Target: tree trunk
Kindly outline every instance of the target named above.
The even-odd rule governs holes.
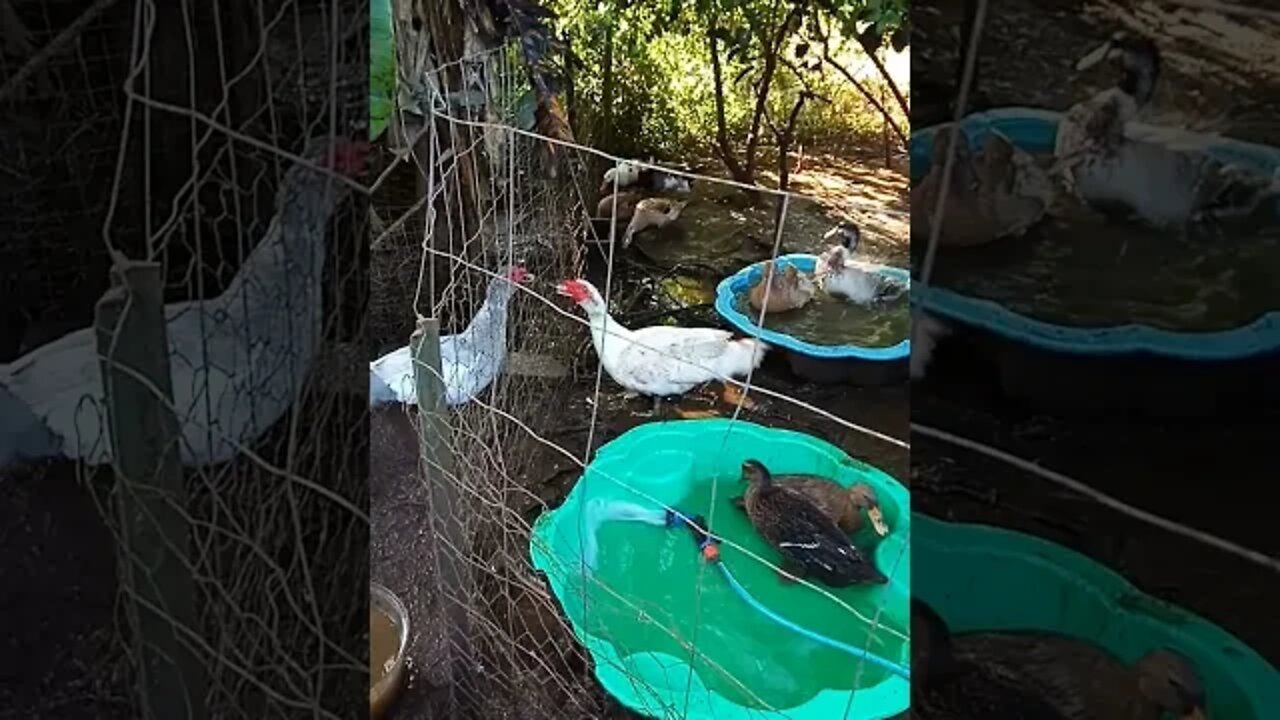
[[[909,142],[905,133],[893,119],[890,112],[884,104],[879,100],[861,83],[853,76],[851,72],[831,56],[828,49],[824,47],[824,61],[843,75],[876,110],[880,113],[885,121],[904,146]]]
[[[716,147],[721,158],[734,180],[741,182],[751,182],[733,150],[728,132],[725,111],[723,72],[719,52],[719,44],[715,34],[717,28],[714,21],[708,31],[708,35],[712,66],[715,112],[717,128],[716,133]]]
[[[897,86],[887,69],[878,57],[876,49],[871,48],[863,38],[859,36],[859,42],[870,59],[893,94],[901,109],[906,117],[910,117],[909,105],[905,97]]]
[[[612,143],[613,129],[614,83],[615,85],[613,56],[614,48],[614,33],[613,22],[611,21],[606,25],[605,32],[601,92],[602,112],[603,125],[599,142],[602,148],[610,152],[614,151]]]
[[[756,103],[748,136],[745,154],[746,165],[743,182],[754,183],[754,177],[761,130],[769,92],[778,64],[778,55],[795,18],[806,9],[807,4],[802,2],[792,7],[777,30],[776,36],[770,38],[766,35],[766,41],[762,48],[764,52],[764,67],[756,88]]]

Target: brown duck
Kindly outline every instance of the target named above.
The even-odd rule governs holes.
[[[799,272],[795,266],[787,264],[781,273],[777,273],[777,263],[764,263],[763,276],[749,291],[748,298],[751,307],[758,311],[764,307],[766,287],[769,293],[767,313],[787,312],[802,307],[812,299],[816,292],[816,286],[808,276]]]
[[[743,479],[749,484],[745,494],[733,502],[745,510],[756,531],[782,555],[781,576],[787,581],[787,574],[801,578],[811,577],[829,586],[838,588],[859,584],[883,584],[889,581],[862,552],[855,548],[836,523],[810,502],[803,494],[791,491],[775,483],[768,469],[757,460],[746,460],[742,466]]]
[[[618,192],[616,203],[617,219],[626,220],[632,217],[637,206],[642,199],[641,194],[634,192]],[[601,199],[598,204],[596,216],[600,218],[611,218],[614,211],[614,194],[610,194]]]
[[[843,486],[831,479],[816,475],[803,474],[778,475],[774,478],[782,487],[802,493],[827,516],[834,520],[841,529],[848,534],[855,534],[864,527],[864,515],[869,520],[876,534],[882,537],[888,534],[889,528],[885,522],[875,490],[868,483],[857,483],[850,487]]]
[[[1025,682],[1016,672],[1012,674],[957,655],[949,628],[933,609],[918,599],[911,598],[911,640],[912,646],[911,717],[925,720],[1071,720],[1052,704],[1040,696],[1038,688]]]
[[[961,634],[955,637],[956,656],[982,662],[1006,671],[1017,671],[1035,685],[1039,692],[1071,719],[1100,718],[1119,720],[1159,720],[1167,714],[1181,720],[1203,720],[1207,717],[1205,693],[1198,672],[1188,658],[1168,648],[1155,649],[1132,663],[1127,663],[1108,652],[1089,643],[1059,634],[1037,631],[1004,631]]]

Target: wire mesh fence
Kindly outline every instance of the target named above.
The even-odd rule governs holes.
[[[632,716],[607,697],[593,676],[602,660],[583,649],[587,634],[600,634],[608,644],[623,642],[589,619],[594,601],[565,618],[566,597],[557,598],[529,558],[535,520],[562,502],[602,444],[651,417],[633,412],[595,353],[587,320],[552,290],[563,279],[590,277],[617,318],[633,324],[645,316],[645,299],[666,292],[641,263],[624,261],[619,241],[628,223],[597,209],[600,170],[622,166],[618,158],[536,134],[523,118],[531,101],[515,47],[468,55],[456,64],[432,62],[426,75],[409,79],[417,105],[401,110],[405,136],[392,142],[413,152],[403,164],[392,150],[374,173],[373,208],[381,228],[372,241],[371,353],[373,368],[371,539],[373,579],[402,596],[414,624],[408,654],[416,665],[400,712],[428,717],[595,718]],[[628,585],[617,587],[573,558],[555,559],[580,588],[651,629],[692,667],[696,657],[702,683],[730,688],[748,716],[790,717],[786,704],[771,700],[765,677],[809,675],[811,667],[773,667],[762,657],[749,675],[706,653],[706,639],[726,630],[713,607],[694,617],[692,608],[665,607]],[[858,426],[838,414],[769,386],[758,371],[725,385],[721,411],[676,411],[685,417],[748,416],[760,402],[776,403],[837,435],[847,432],[897,451],[906,447],[889,432]],[[828,621],[856,632],[865,651],[893,636],[905,644],[906,627],[887,622],[886,602],[851,603],[808,580],[800,580],[831,602]],[[433,371],[414,364],[410,334],[421,317],[440,320],[440,385],[450,407],[440,429],[416,379]],[[628,660],[610,667],[658,717],[691,718],[706,701],[653,685]],[[833,671],[849,697],[838,716],[858,717],[860,692],[888,674],[846,654]],[[653,510],[683,512],[617,473],[601,472],[597,480],[627,486]],[[909,541],[905,538],[881,569],[893,583],[903,583]],[[701,574],[665,577],[662,582],[692,586],[695,599],[721,578]],[[787,203],[781,203],[781,222],[768,237],[769,257],[776,257],[787,226]],[[776,570],[774,562],[725,536],[722,544]],[[713,483],[713,495],[727,499],[738,477]],[[706,447],[707,456],[738,456],[744,449]],[[445,445],[420,463],[420,443]],[[700,184],[733,187],[717,178],[687,176]],[[508,283],[514,266],[533,276]],[[468,81],[465,92],[447,79],[458,75]],[[798,197],[766,190],[777,200]]]
[[[359,140],[366,121],[367,12],[328,3],[278,0],[166,5],[121,0],[113,3],[5,3],[4,103],[6,110],[4,220],[5,323],[0,381],[57,435],[58,450],[3,469],[6,484],[20,501],[34,502],[63,484],[96,503],[96,517],[64,520],[90,526],[57,540],[74,553],[107,537],[115,542],[114,568],[84,585],[65,564],[52,567],[48,598],[35,591],[9,609],[14,617],[103,612],[89,641],[57,626],[31,645],[40,650],[22,661],[38,686],[69,686],[73,705],[93,707],[94,717],[192,716],[235,717],[349,716],[362,710],[367,678],[362,598],[338,597],[335,588],[363,587],[367,536],[364,384],[358,362],[367,280],[363,254],[364,212],[351,212],[365,192],[346,176],[361,177]],[[181,480],[161,493],[153,476],[122,473],[124,447],[156,439],[138,436],[142,425],[107,410],[117,372],[138,372],[109,358],[100,367],[94,306],[109,288],[112,265],[126,259],[160,264],[169,377],[138,382],[177,418],[173,448],[151,448],[181,464]],[[49,699],[35,695],[3,703],[16,712],[47,712]],[[183,666],[185,686],[156,687],[168,662]],[[157,590],[177,585],[186,600],[156,606]],[[45,606],[79,585],[73,607]],[[138,546],[138,527],[150,528],[152,546]],[[139,298],[131,293],[123,315],[139,312]],[[158,645],[181,655],[156,660]],[[155,534],[156,528],[177,526],[179,535]],[[143,512],[129,498],[148,495]],[[112,348],[135,341],[118,335]]]

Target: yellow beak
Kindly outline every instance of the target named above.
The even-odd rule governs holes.
[[[868,509],[867,513],[875,531],[880,536],[886,536],[889,532],[889,528],[885,522],[881,511],[879,507],[873,507]]]

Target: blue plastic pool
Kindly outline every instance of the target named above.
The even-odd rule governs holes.
[[[1012,311],[1000,304],[932,286],[912,291],[911,302],[932,313],[980,327],[1011,339],[1057,352],[1094,355],[1113,355],[1142,352],[1189,360],[1229,360],[1280,350],[1280,311],[1271,312],[1242,327],[1218,332],[1178,332],[1136,324],[1091,328],[1068,327],[1034,319]],[[1020,147],[1038,155],[1052,152],[1061,113],[1030,108],[1010,107],[969,115],[960,126],[972,146],[978,146],[992,129],[999,131]],[[1210,138],[1206,150],[1219,159],[1270,174],[1280,165],[1280,149],[1223,138]],[[937,127],[929,127],[912,134],[910,153],[912,182],[916,182],[928,172],[931,162],[932,140]],[[1139,137],[1150,127],[1134,123],[1131,132]]]
[[[895,361],[907,358],[910,354],[910,339],[906,338],[894,345],[886,347],[865,347],[854,345],[826,346],[814,344],[784,333],[761,327],[754,320],[735,308],[736,299],[761,279],[764,270],[759,263],[753,263],[721,281],[718,286],[715,307],[718,313],[743,333],[756,337],[773,347],[785,349],[810,357],[827,360]],[[818,256],[797,253],[779,256],[776,261],[782,266],[793,265],[801,272],[812,273],[816,265]],[[884,276],[910,285],[910,273],[906,269],[877,265],[865,266]]]

